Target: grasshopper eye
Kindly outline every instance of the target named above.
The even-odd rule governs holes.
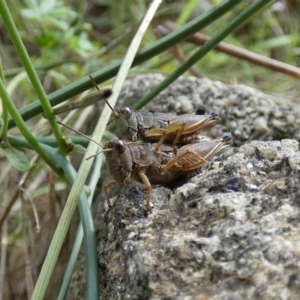
[[[132,114],[132,110],[128,107],[124,107],[120,108],[120,109],[119,113],[123,115],[126,119],[129,119],[130,118]]]
[[[119,153],[123,153],[125,150],[125,146],[124,142],[123,142],[120,140],[116,140],[114,144],[114,145],[116,149]]]

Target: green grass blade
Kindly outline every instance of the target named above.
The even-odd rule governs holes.
[[[11,136],[9,134],[7,138],[11,145],[18,148],[23,148],[32,149],[30,145],[23,136]],[[57,142],[54,136],[37,136],[36,139],[39,143],[45,144],[52,147],[56,148],[57,146]],[[79,135],[73,135],[69,137],[72,143],[80,145],[86,148],[87,147],[89,142],[86,138]],[[107,131],[105,131],[103,137],[104,140],[107,141],[116,138],[115,135],[114,135]]]
[[[182,9],[181,13],[177,19],[176,25],[183,25],[188,19],[193,12],[196,7],[198,4],[198,0],[188,0],[184,8]]]
[[[129,47],[125,56],[125,58],[119,70],[115,83],[114,83],[112,96],[110,98],[110,103],[112,108],[116,102],[126,78],[129,71],[132,65],[135,56],[137,52],[143,37],[157,9],[161,2],[161,0],[154,0],[148,10],[140,26]],[[95,140],[101,140],[102,136],[101,137]],[[106,123],[108,121],[108,117],[107,119]]]
[[[77,191],[79,195],[70,194],[65,205],[56,229],[40,274],[31,299],[43,299],[48,284],[53,271],[65,237],[67,232],[73,215],[77,205],[78,203],[84,233],[84,239],[86,251],[87,267],[89,271],[87,280],[89,288],[92,289],[96,299],[98,292],[98,283],[96,278],[98,273],[97,264],[97,260],[96,245],[93,222],[89,207],[86,205],[87,201],[87,198],[81,187],[81,189]],[[58,153],[51,147],[43,145],[43,150],[48,153],[48,155],[53,157],[61,166],[64,171],[69,182],[72,183],[76,173],[73,167],[63,156]],[[74,182],[72,189],[77,184]],[[78,198],[80,198],[79,203],[78,202]]]
[[[78,255],[80,251],[81,246],[83,237],[83,231],[81,223],[78,228],[77,232],[73,247],[72,248],[72,252],[65,273],[62,285],[57,299],[61,300],[65,299],[67,292],[71,279],[74,268],[77,261]],[[93,168],[93,172],[91,176],[91,180],[89,184],[89,187],[91,191],[90,195],[88,196],[88,200],[89,206],[90,206],[93,199],[95,189],[97,184],[100,177],[101,169],[104,160],[104,156],[105,155],[101,154],[96,157],[95,162]]]
[[[5,140],[7,136],[8,122],[8,112],[6,108],[4,107],[3,103],[0,98],[0,120],[1,124],[0,133],[0,140]],[[5,80],[2,63],[2,61],[0,58],[0,78],[2,81],[5,86]],[[1,119],[2,117],[2,121]]]

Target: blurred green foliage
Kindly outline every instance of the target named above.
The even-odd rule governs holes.
[[[46,78],[50,92],[68,84],[77,79],[104,67],[115,60],[124,57],[129,43],[137,27],[147,8],[148,1],[131,0],[121,1],[114,0],[110,1],[100,0],[89,2],[85,1],[33,0],[20,1],[15,0],[10,4],[21,9],[15,9],[11,7],[15,21],[35,65],[40,67],[39,72]],[[299,16],[299,11],[293,9],[294,1],[278,1],[265,10],[259,18],[255,17],[249,20],[231,36],[227,38],[226,42],[296,66],[299,64],[300,43],[298,34],[299,30],[298,22]],[[212,51],[205,59],[199,62],[197,66],[203,74],[211,79],[225,81],[229,83],[239,82],[254,86],[269,92],[289,91],[297,85],[291,79],[272,72],[217,52]],[[157,39],[154,29],[165,20],[170,20],[182,22],[193,18],[221,1],[216,0],[206,1],[191,1],[165,1],[145,37],[143,46],[147,45]],[[134,73],[143,72],[171,72],[181,64],[174,59],[170,53],[164,53],[135,69]],[[205,29],[204,33],[212,36],[227,24],[233,14],[237,14],[243,9],[243,5],[239,5],[235,10]],[[6,69],[14,68],[20,65],[14,55],[14,51],[5,51]],[[198,46],[192,46],[185,55],[189,56],[196,50]],[[27,88],[27,99],[34,99]],[[278,76],[282,79],[278,86]],[[245,8],[250,1],[245,1]],[[164,62],[158,66],[156,62]]]

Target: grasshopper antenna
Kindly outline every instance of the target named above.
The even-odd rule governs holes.
[[[120,116],[119,115],[110,104],[107,100],[106,98],[109,98],[107,97],[103,97],[103,99],[104,99],[106,103],[109,107],[116,118]],[[100,90],[97,84],[94,79],[90,74],[89,76],[91,81],[95,88],[100,92]],[[110,96],[112,94],[108,95]]]
[[[100,144],[86,135],[82,133],[67,125],[59,121],[55,121],[59,124],[73,131],[89,140],[95,143],[103,149],[104,147]]]
[[[93,155],[85,159],[88,160],[92,158],[95,157],[99,154],[103,152],[108,152],[114,150],[110,148],[108,149],[104,149],[101,151],[100,151]]]
[[[111,149],[104,149],[104,147],[100,144],[86,135],[65,124],[59,121],[55,121],[59,124],[73,131],[89,140],[95,143],[103,149],[104,150],[102,150],[98,152],[94,155],[93,155],[89,157],[85,159],[88,160],[94,157],[95,157],[102,152],[108,152],[113,150]]]

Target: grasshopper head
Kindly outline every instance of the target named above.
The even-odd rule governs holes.
[[[130,109],[130,108],[126,107],[122,107],[118,109],[117,108],[116,112],[119,116],[115,117],[116,124],[121,135],[124,139],[132,141],[136,141],[138,137],[138,127],[139,127],[135,112]]]
[[[130,108],[126,107],[122,107],[115,110],[109,105],[110,109],[111,108],[113,115],[109,121],[109,123],[108,124],[114,120],[117,122],[118,120],[122,119],[126,120],[130,119],[130,118],[132,114],[132,110]]]
[[[104,147],[104,153],[106,157],[106,162],[109,170],[112,176],[117,182],[122,183],[129,177],[131,176],[133,164],[132,157],[130,150],[127,144],[122,141],[117,139],[118,140],[113,140],[107,143]]]

